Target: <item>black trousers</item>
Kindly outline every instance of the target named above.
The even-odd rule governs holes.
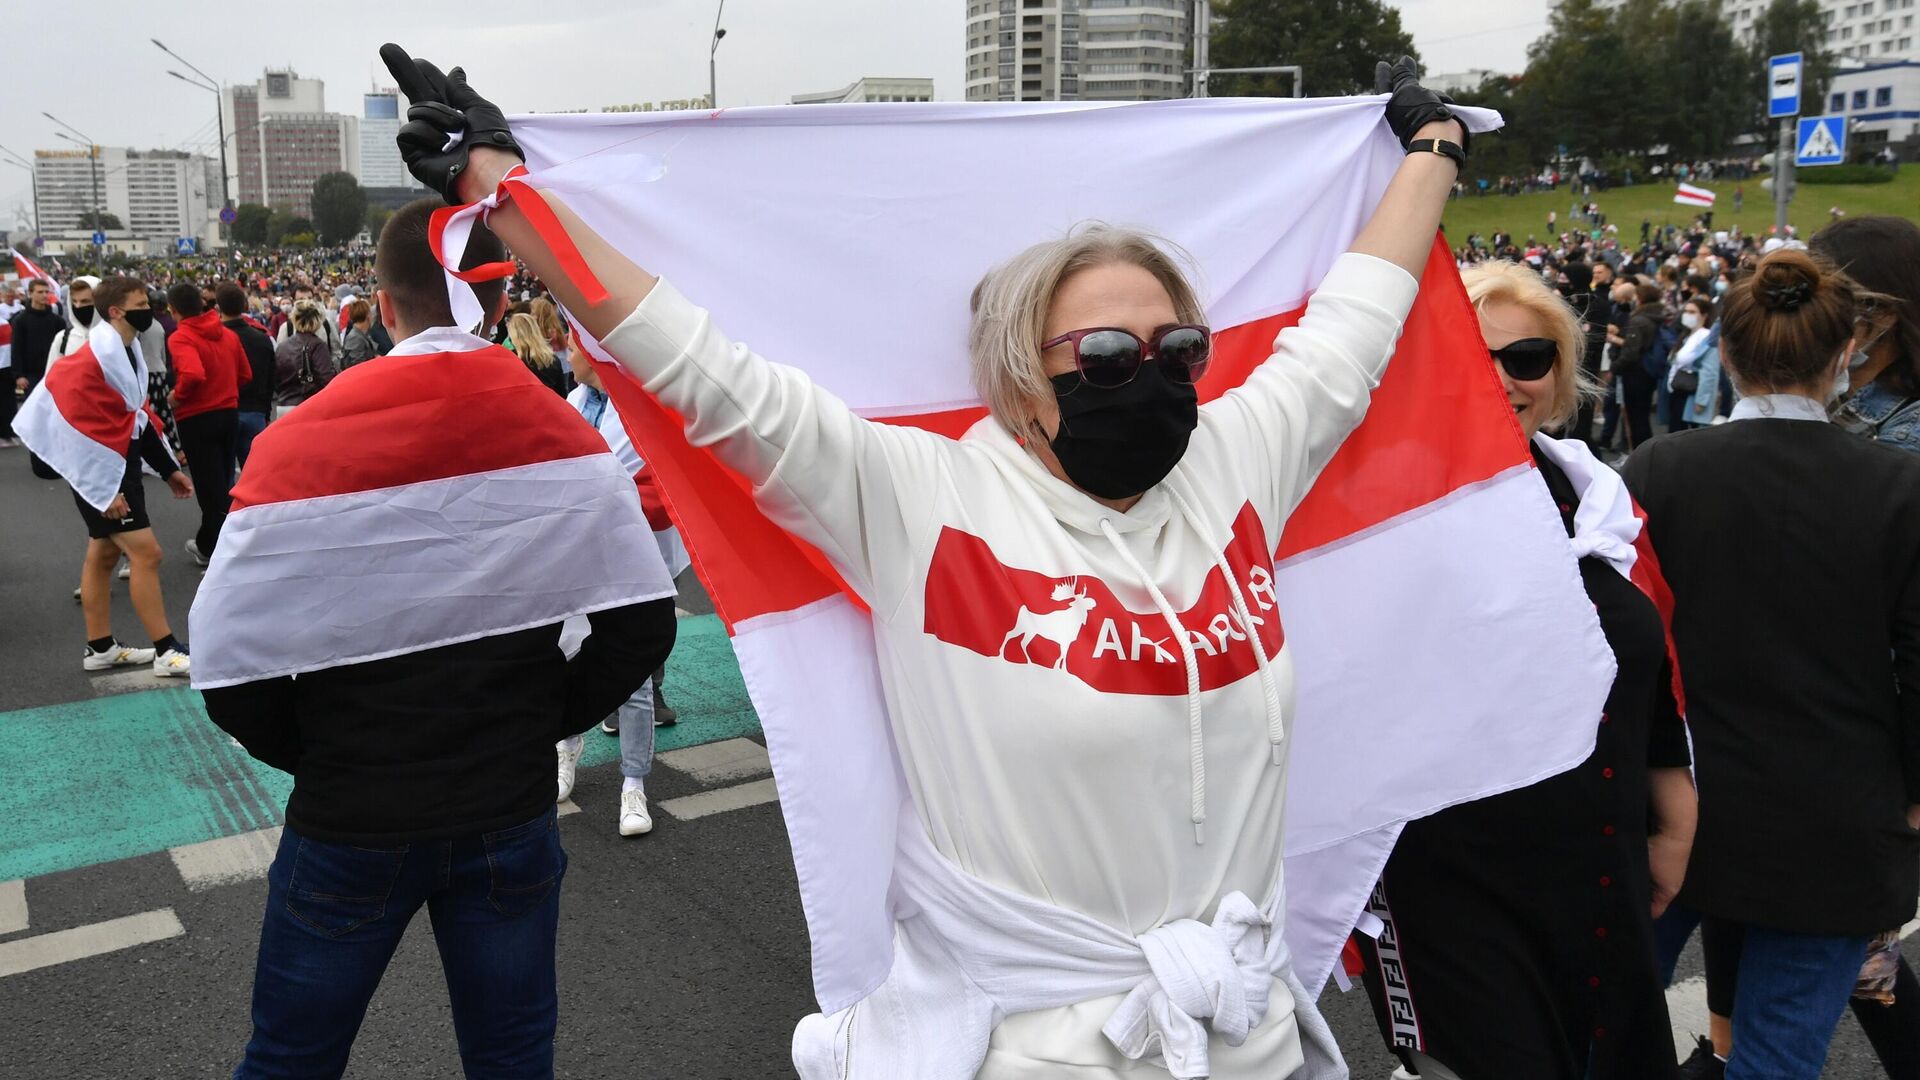
[[[195,539],[202,557],[211,558],[230,505],[230,493],[234,478],[237,435],[237,409],[223,409],[177,419],[177,426],[202,518]]]
[[[1630,451],[1653,436],[1651,413],[1656,390],[1655,379],[1637,363],[1623,366],[1616,375],[1622,382],[1623,411],[1627,430],[1627,444]]]

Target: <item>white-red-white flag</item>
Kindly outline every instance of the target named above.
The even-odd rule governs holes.
[[[967,297],[985,270],[1087,218],[1153,229],[1192,253],[1217,344],[1201,400],[1214,400],[1248,378],[1364,223],[1404,155],[1381,121],[1380,98],[1338,100],[808,106],[691,113],[518,117],[533,187],[553,190],[609,240],[708,309],[730,336],[806,373],[864,416],[960,437],[984,412],[969,378]],[[1288,521],[1274,550],[1226,554],[1268,564],[1298,676],[1286,823],[1287,936],[1301,980],[1315,990],[1325,982],[1404,821],[1554,774],[1586,757],[1614,668],[1558,519],[1505,399],[1444,242],[1436,243],[1397,353],[1366,417]],[[812,940],[815,993],[828,1013],[862,998],[892,964],[894,849],[905,787],[889,731],[871,618],[819,553],[782,531],[757,510],[750,485],[707,452],[689,445],[677,419],[610,366],[609,390],[653,469],[731,637],[768,738]],[[992,582],[961,604],[974,618],[943,620],[929,601],[926,633],[948,646],[1016,664],[1035,661],[994,649],[1023,606],[1046,610],[1052,580],[997,563]],[[1088,633],[1057,658],[1072,678],[1111,678]],[[1179,694],[1164,677],[1124,692]],[[1205,677],[1253,678],[1252,664]]]
[[[47,281],[50,287],[55,283],[52,276],[15,248],[9,248],[10,253],[15,263],[16,271],[23,282],[29,282],[34,279],[42,279]]]
[[[87,344],[75,353],[55,360],[23,403],[13,423],[16,435],[92,507],[104,511],[121,489],[132,443],[148,424],[161,428],[148,403],[148,369],[138,342],[124,343],[113,325],[98,319],[88,332]]]
[[[674,595],[632,478],[597,432],[505,349],[451,328],[435,328],[401,342],[393,352],[342,372],[319,393],[275,421],[257,438],[190,616],[195,647],[194,686],[208,688],[368,661],[558,622],[571,616]]]
[[[1709,189],[1686,183],[1679,183],[1673,200],[1677,204],[1695,206],[1711,209],[1715,205],[1716,194]]]

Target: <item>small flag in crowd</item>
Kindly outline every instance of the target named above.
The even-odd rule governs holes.
[[[17,273],[23,282],[30,281],[37,278],[46,280],[52,286],[53,278],[48,273],[15,248],[9,248],[10,252],[14,261]]]
[[[1714,192],[1701,187],[1681,182],[1678,187],[1673,201],[1677,204],[1701,207],[1710,209],[1714,206],[1716,197]]]

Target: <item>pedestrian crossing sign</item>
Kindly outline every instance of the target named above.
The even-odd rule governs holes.
[[[1795,161],[1796,166],[1815,166],[1841,164],[1845,159],[1846,124],[1843,116],[1804,117],[1798,121]]]

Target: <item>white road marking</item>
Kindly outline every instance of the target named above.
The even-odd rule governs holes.
[[[169,855],[188,888],[196,892],[219,886],[255,879],[265,875],[276,854],[282,831],[279,826],[171,848]]]
[[[89,680],[90,690],[96,698],[130,693],[160,688],[173,684],[174,680],[154,677],[150,663],[107,674],[92,675]]]
[[[683,608],[675,606],[675,614],[676,618],[687,618],[692,617],[693,613]]]
[[[658,757],[660,761],[705,783],[714,784],[770,774],[771,766],[767,748],[747,738],[733,738],[661,753]]]
[[[23,880],[0,881],[0,935],[12,934],[27,929],[29,925],[28,909]]]
[[[702,792],[693,795],[663,800],[657,805],[677,819],[688,820],[776,801],[777,797],[774,781],[769,778]]]
[[[117,919],[25,938],[0,944],[0,977],[7,977],[42,968],[181,936],[186,932],[171,907]]]
[[[562,817],[574,814],[579,813],[581,808],[569,798],[558,803],[557,810],[557,816]]]

